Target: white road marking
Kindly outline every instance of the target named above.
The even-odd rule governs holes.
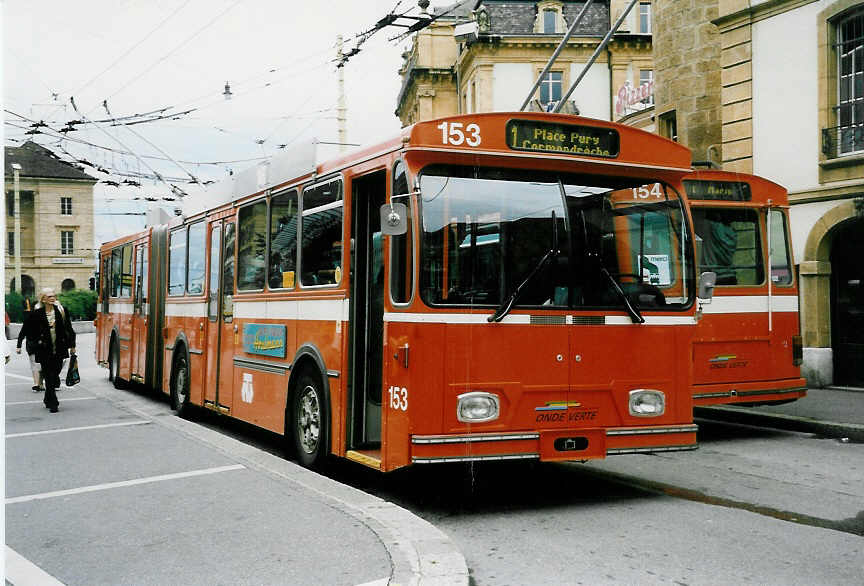
[[[32,375],[30,376],[25,376],[7,372],[6,371],[5,376],[10,377],[16,378],[28,381],[32,381],[33,379]]]
[[[21,437],[49,434],[64,433],[74,431],[78,431],[135,425],[149,424],[153,421],[145,420],[139,420],[137,421],[124,422],[116,423],[90,426],[56,429],[31,432],[27,432],[15,434],[8,434],[5,436],[7,439]]]
[[[64,584],[16,552],[7,545],[6,547],[5,566],[6,580],[16,586],[62,586]]]
[[[382,579],[357,585],[355,586],[387,586],[389,582],[389,578],[382,578]]]
[[[18,382],[12,383],[6,382],[5,385],[6,387],[15,386],[33,386],[32,384],[32,380],[28,380],[28,382]]]
[[[230,471],[245,469],[245,465],[239,464],[225,466],[148,477],[132,480],[100,484],[65,490],[8,498],[4,501],[6,505],[65,496],[77,495],[86,493],[151,483],[213,474]]]
[[[41,400],[32,400],[28,401],[8,402],[4,404],[7,406],[19,405],[36,404],[40,404],[44,402]],[[97,397],[83,397],[67,398],[63,397],[63,402],[75,401],[92,400],[97,399]]]

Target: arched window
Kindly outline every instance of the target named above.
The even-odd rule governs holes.
[[[21,278],[22,284],[22,290],[19,292],[25,297],[33,297],[35,294],[35,283],[33,279],[28,275],[22,274]],[[10,291],[17,291],[16,285],[17,285],[15,278],[12,278],[10,285]]]
[[[75,284],[74,280],[67,278],[62,281],[61,286],[61,291],[65,292],[68,291],[75,289]]]

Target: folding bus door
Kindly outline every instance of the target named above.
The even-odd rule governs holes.
[[[138,382],[144,382],[144,376],[146,364],[148,308],[148,288],[149,250],[147,244],[140,244],[135,247],[134,257],[135,269],[135,288],[133,294],[133,310],[131,324],[131,380]]]
[[[379,210],[386,198],[386,172],[379,171],[353,180],[351,231],[351,276],[349,342],[349,448],[375,449],[380,445],[381,433],[383,335],[383,298],[384,294],[383,249]]]
[[[204,406],[222,412],[230,412],[232,401],[233,380],[234,326],[233,320],[234,254],[234,223],[218,220],[211,223],[210,246],[208,309],[208,323],[205,353],[206,357],[206,374],[204,392]]]

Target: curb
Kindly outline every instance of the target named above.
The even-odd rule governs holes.
[[[363,523],[374,533],[385,547],[390,558],[392,570],[387,583],[393,586],[468,586],[469,572],[463,555],[444,532],[404,508],[316,473],[282,457],[257,449],[231,437],[176,416],[164,413],[164,403],[157,403],[162,408],[157,414],[153,408],[155,402],[129,390],[115,391],[104,376],[104,370],[94,365],[82,370],[82,380],[88,380],[87,390],[123,410],[149,419],[153,422],[193,438],[255,470],[296,484],[322,497],[323,504],[341,511]]]
[[[864,441],[864,425],[824,421],[805,417],[771,413],[744,411],[739,408],[718,406],[694,408],[694,415],[699,417],[737,423],[768,427],[799,432],[811,433],[833,438],[847,438],[854,441]]]

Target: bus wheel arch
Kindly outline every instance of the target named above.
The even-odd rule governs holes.
[[[293,451],[301,465],[311,468],[321,467],[330,454],[331,407],[329,386],[322,358],[316,348],[310,347],[300,350],[292,366],[285,412],[285,438],[288,451]]]

